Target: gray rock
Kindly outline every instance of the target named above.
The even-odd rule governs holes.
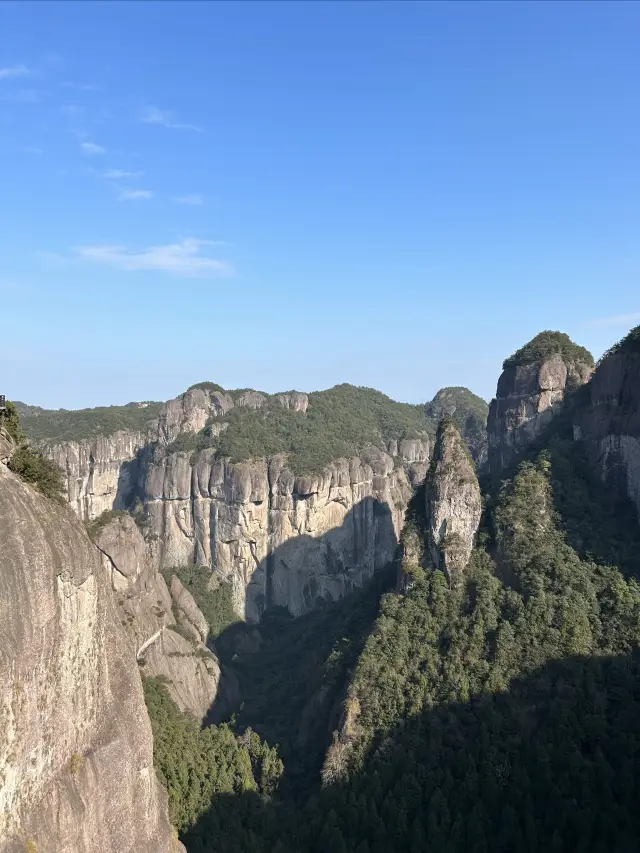
[[[15,443],[14,441],[7,431],[0,427],[0,464],[6,464],[9,460],[15,450]]]
[[[445,571],[452,583],[458,582],[469,561],[481,515],[482,507],[481,494],[473,462],[455,425],[446,419],[439,427],[430,470],[425,483],[425,494],[429,549],[434,566]]]
[[[99,436],[77,442],[67,441],[43,448],[58,465],[66,476],[67,498],[78,516],[86,520],[93,520],[107,510],[125,508],[135,487],[138,472],[137,459],[138,453],[150,438],[145,433],[122,430],[108,436]]]
[[[635,503],[640,520],[640,352],[620,352],[608,356],[598,366],[588,387],[589,394],[585,403],[575,414],[574,439],[584,441],[589,457],[596,470],[618,498],[627,497]]]
[[[488,455],[490,470],[494,473],[501,471],[540,434],[564,400],[569,379],[573,388],[588,380],[592,369],[586,364],[566,363],[559,353],[538,364],[529,364],[505,368],[498,382],[496,398],[490,404],[488,422]]]
[[[182,710],[202,719],[216,699],[221,669],[215,656],[207,651],[206,643],[209,627],[193,598],[175,576],[172,580],[170,593],[163,577],[152,565],[148,548],[140,531],[131,516],[124,515],[116,518],[103,527],[95,538],[95,543],[102,555],[105,570],[108,574],[122,623],[127,632],[131,647],[145,676],[162,676],[168,679],[167,686],[170,695]],[[182,630],[190,631],[192,643],[170,629],[176,624],[176,613]]]
[[[244,407],[254,409],[262,408],[265,405],[267,398],[262,394],[253,390],[248,390],[239,395],[234,404],[239,407]]]
[[[17,478],[4,466],[0,466],[0,540],[2,544],[0,614],[0,712],[4,723],[0,728],[0,853],[25,851],[27,841],[40,853],[169,853],[174,845],[167,815],[166,797],[153,768],[152,737],[133,651],[118,621],[108,581],[97,551],[72,511],[45,499]]]
[[[294,391],[276,395],[276,399],[280,404],[284,408],[305,413],[308,408],[308,398],[307,394],[300,392]]]

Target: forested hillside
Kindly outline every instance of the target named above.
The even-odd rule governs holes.
[[[413,548],[405,547],[399,576],[410,579],[405,592],[369,590],[375,601],[382,592],[375,626],[366,634],[366,619],[353,619],[366,593],[343,600],[309,622],[280,620],[276,638],[263,628],[266,642],[238,668],[251,688],[233,724],[240,733],[249,724],[282,749],[285,776],[269,797],[250,790],[216,797],[183,832],[190,853],[221,851],[406,853],[613,851],[638,850],[640,775],[640,536],[635,509],[628,501],[614,502],[588,464],[583,444],[572,435],[572,407],[588,404],[588,393],[577,392],[513,470],[484,482],[485,516],[462,584],[452,587],[443,573],[425,569]],[[424,497],[419,490],[408,513],[407,530],[419,541],[425,537]],[[317,702],[315,726],[308,732],[308,704],[324,682],[339,690],[340,702]],[[331,648],[331,625],[342,627],[344,635]],[[339,679],[331,681],[333,660],[338,662]],[[321,774],[317,773],[318,754],[326,753]]]
[[[215,383],[203,382],[191,387],[224,394],[235,405],[224,414],[210,420],[201,431],[180,434],[169,446],[169,451],[196,451],[214,447],[220,456],[236,461],[263,458],[279,453],[288,453],[290,468],[301,473],[318,471],[337,458],[356,455],[370,444],[387,450],[392,440],[433,437],[439,419],[446,410],[452,412],[475,456],[480,459],[486,440],[485,430],[488,407],[485,401],[465,388],[447,388],[440,390],[429,404],[411,404],[399,402],[374,389],[344,384],[308,394],[308,410],[302,411],[283,407],[277,395],[267,395],[247,389],[226,391]],[[23,428],[32,440],[52,444],[64,441],[78,441],[113,435],[116,431],[125,430],[144,433],[158,416],[163,404],[150,402],[76,410],[49,410],[17,402]],[[253,408],[242,403],[252,394],[261,399],[261,407]]]

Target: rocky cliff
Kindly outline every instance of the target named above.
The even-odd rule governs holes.
[[[131,429],[60,442],[47,438],[47,450],[65,471],[69,501],[79,516],[89,522],[108,510],[137,506],[145,515],[144,529],[154,569],[197,563],[211,566],[221,579],[231,582],[236,612],[256,622],[266,607],[282,604],[296,616],[314,607],[318,602],[339,597],[391,560],[413,488],[424,481],[437,421],[447,413],[454,417],[479,462],[486,458],[486,403],[464,388],[443,389],[426,407],[397,403],[375,391],[345,385],[308,395],[297,391],[269,396],[253,390],[228,391],[205,381],[159,407],[155,417],[141,430]],[[74,412],[52,418],[40,409],[37,416],[24,414],[28,429],[32,419],[40,437],[57,430],[67,436],[74,429]],[[91,422],[93,432],[101,426],[96,415]],[[84,428],[89,416],[85,413],[78,425]],[[132,417],[129,406],[118,410]]]
[[[193,563],[211,565],[221,578],[232,583],[235,612],[257,622],[266,607],[281,605],[296,616],[313,608],[319,600],[338,599],[392,559],[406,506],[412,491],[412,480],[420,481],[428,463],[428,442],[411,441],[393,449],[407,454],[399,465],[390,454],[373,447],[350,459],[337,459],[319,474],[297,476],[287,467],[284,456],[236,464],[216,458],[214,449],[202,451],[193,461],[187,453],[168,453],[158,446],[149,460],[143,490],[149,536],[154,542],[157,565],[175,566]]]
[[[469,560],[480,520],[482,508],[481,494],[473,462],[456,426],[450,419],[445,418],[439,428],[432,461],[425,483],[425,502],[428,546],[433,567],[444,571],[453,585],[458,582]]]
[[[549,422],[565,398],[566,391],[576,388],[588,381],[593,369],[593,358],[587,350],[574,344],[565,334],[557,332],[542,332],[503,363],[503,371],[498,381],[496,397],[490,404],[487,426],[488,436],[488,455],[490,470],[494,473],[500,472],[521,452],[526,448]]]
[[[52,459],[59,465],[65,476],[68,501],[78,516],[85,520],[93,520],[108,510],[125,508],[131,501],[138,473],[137,454],[150,440],[153,433],[125,430],[119,430],[108,436],[101,435],[76,441],[66,441],[59,443],[46,443],[45,448]]]
[[[608,484],[616,497],[628,497],[634,502],[640,518],[640,327],[636,327],[601,360],[586,391],[585,397],[574,418],[574,438],[583,439],[592,463],[600,475]]]
[[[220,666],[214,654],[206,647],[209,625],[189,592],[185,590],[177,577],[172,576],[170,589],[161,573],[151,565],[146,544],[135,521],[127,513],[118,515],[95,531],[93,539],[102,556],[105,573],[109,577],[122,624],[126,630],[132,651],[144,676],[163,676],[170,694],[182,711],[188,711],[197,718],[204,719],[216,698],[220,676]]]
[[[166,811],[166,795],[156,779],[152,758],[152,739],[134,654],[118,621],[99,555],[72,511],[43,498],[0,464],[0,686],[0,852],[9,853],[169,853],[174,843]]]
[[[341,458],[339,450],[350,446],[327,404],[322,392],[315,395],[309,430],[304,424],[310,404],[308,395],[296,391],[270,396],[251,390],[227,392],[212,383],[202,383],[163,405],[145,432],[121,430],[111,435],[47,444],[49,452],[66,473],[68,500],[81,518],[93,520],[106,510],[142,505],[145,517],[144,529],[155,569],[199,563],[211,566],[221,579],[232,583],[235,612],[256,622],[266,607],[281,604],[297,615],[314,607],[318,601],[338,598],[392,558],[411,488],[424,480],[429,457],[428,421],[421,407],[397,404],[377,392],[340,386],[331,405],[337,408],[336,419],[347,409],[360,444],[366,436],[348,394],[363,395],[363,418],[377,444]],[[315,474],[297,474],[286,452],[267,453],[261,458],[254,454],[262,447],[297,446],[296,429],[309,448]],[[383,438],[377,425],[380,416],[376,407],[385,407],[400,424],[423,428],[422,437]],[[239,451],[254,458],[234,462],[220,450],[221,435],[241,433],[227,452]],[[256,442],[254,434],[266,436]],[[332,459],[331,446],[338,448]]]

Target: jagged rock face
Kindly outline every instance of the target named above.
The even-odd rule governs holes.
[[[635,503],[640,519],[640,352],[620,352],[606,357],[597,368],[589,385],[589,402],[577,413],[574,429],[574,437],[584,439],[592,464],[618,497],[628,497]]]
[[[152,737],[135,660],[118,619],[98,553],[71,510],[46,500],[0,465],[0,585],[0,845],[1,853],[22,853],[26,850],[53,853],[170,853],[173,843],[166,811],[166,795],[157,781],[152,760]]]
[[[9,460],[15,449],[15,443],[7,431],[0,427],[0,464],[6,464]]]
[[[175,576],[171,580],[171,593],[162,575],[152,567],[144,539],[133,519],[125,514],[116,518],[99,531],[94,542],[102,554],[105,570],[110,578],[121,619],[129,637],[132,648],[144,676],[162,676],[168,679],[167,689],[180,708],[199,718],[204,718],[215,701],[220,680],[220,667],[216,658],[206,647],[209,625],[190,594]],[[190,640],[176,632],[176,615],[181,630],[191,636]]]
[[[407,502],[412,492],[410,472],[425,470],[429,444],[423,442],[421,448],[411,444],[411,454],[420,461],[397,467],[390,455],[374,447],[357,458],[336,460],[319,475],[295,476],[286,466],[283,456],[236,464],[215,458],[215,450],[204,450],[192,464],[189,453],[168,454],[158,447],[149,462],[143,489],[150,536],[158,565],[175,566],[193,563],[208,565],[232,585],[236,613],[256,622],[267,606],[282,605],[296,616],[313,608],[320,599],[337,599],[392,559]]]
[[[199,387],[193,387],[177,398],[169,401],[162,407],[157,422],[156,439],[168,445],[181,434],[196,433],[203,429],[211,420],[223,416],[236,406],[254,409],[262,408],[267,402],[267,397],[259,392],[248,390],[241,393],[235,400],[228,392]],[[306,394],[298,392],[275,395],[275,400],[284,408],[306,413],[308,406],[308,398]]]
[[[448,416],[452,418],[458,427],[469,449],[478,469],[481,470],[487,463],[487,427],[488,406],[484,400],[471,392],[466,388],[457,386],[440,389],[436,394],[431,402],[425,406],[427,415],[438,422],[443,418]]]
[[[306,413],[309,404],[307,394],[293,391],[285,394],[280,394],[276,395],[276,399],[283,408]]]
[[[473,463],[469,456],[463,441],[455,425],[445,419],[439,429],[430,470],[425,483],[425,496],[429,549],[434,566],[445,571],[453,584],[459,580],[469,561],[481,515],[482,507],[481,494]]]
[[[137,477],[137,454],[149,439],[145,433],[122,430],[108,436],[101,436],[76,442],[68,441],[53,445],[45,449],[66,475],[67,499],[78,516],[86,520],[93,520],[107,510],[124,508],[130,499]]]
[[[157,439],[166,443],[170,443],[176,439],[178,435],[185,433],[197,433],[205,427],[209,419],[223,416],[234,407],[234,401],[230,394],[222,391],[209,390],[197,387],[190,389],[180,396],[165,403],[160,412],[157,424]]]
[[[497,473],[506,467],[517,454],[529,446],[554,415],[554,411],[563,401],[568,387],[575,388],[589,380],[592,369],[587,363],[565,362],[561,354],[556,354],[537,364],[525,364],[505,368],[498,382],[496,398],[490,404],[488,422],[489,467],[492,472]]]

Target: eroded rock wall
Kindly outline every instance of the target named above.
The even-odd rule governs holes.
[[[574,427],[574,437],[584,440],[592,463],[602,478],[609,486],[617,497],[627,497],[633,501],[640,517],[640,352],[620,352],[606,357],[598,366],[589,385],[589,395],[585,404],[577,414]]]
[[[81,519],[93,520],[107,510],[124,508],[129,502],[138,477],[137,453],[148,443],[149,436],[145,433],[122,430],[108,436],[100,436],[79,441],[65,441],[45,447],[46,451],[60,467],[65,476],[68,502]]]
[[[200,719],[205,718],[216,698],[221,674],[217,658],[206,646],[209,629],[207,622],[191,595],[174,575],[169,590],[163,576],[151,565],[146,544],[134,520],[129,515],[122,515],[109,522],[95,535],[95,543],[101,554],[105,572],[110,579],[122,624],[126,630],[133,653],[144,676],[161,676],[167,679],[169,693],[181,709]]]
[[[488,454],[490,470],[494,473],[498,473],[510,464],[514,458],[528,446],[549,422],[557,408],[563,402],[568,387],[575,388],[585,383],[590,377],[592,369],[589,365],[565,361],[561,354],[555,354],[539,363],[511,366],[504,369],[498,381],[496,396],[490,404],[487,427],[488,433]]]
[[[428,545],[434,567],[443,570],[454,585],[459,581],[468,563],[481,517],[482,507],[481,494],[473,462],[456,426],[452,421],[445,419],[439,427],[431,468],[425,482],[425,493]]]
[[[166,810],[166,797],[153,769],[151,728],[146,712],[135,657],[117,617],[108,581],[97,552],[73,512],[44,498],[0,464],[0,796],[0,852],[5,853],[142,853],[169,853],[174,847]]]
[[[409,442],[402,450],[411,457],[398,466],[391,455],[373,447],[353,459],[338,459],[318,475],[296,476],[287,468],[284,456],[236,464],[215,458],[215,451],[202,451],[193,461],[189,453],[168,453],[158,446],[148,464],[143,490],[148,532],[157,565],[176,566],[193,563],[209,565],[232,585],[235,610],[255,622],[267,606],[281,605],[298,615],[313,608],[320,599],[338,599],[392,559],[413,483],[423,480],[430,450],[426,442]]]

